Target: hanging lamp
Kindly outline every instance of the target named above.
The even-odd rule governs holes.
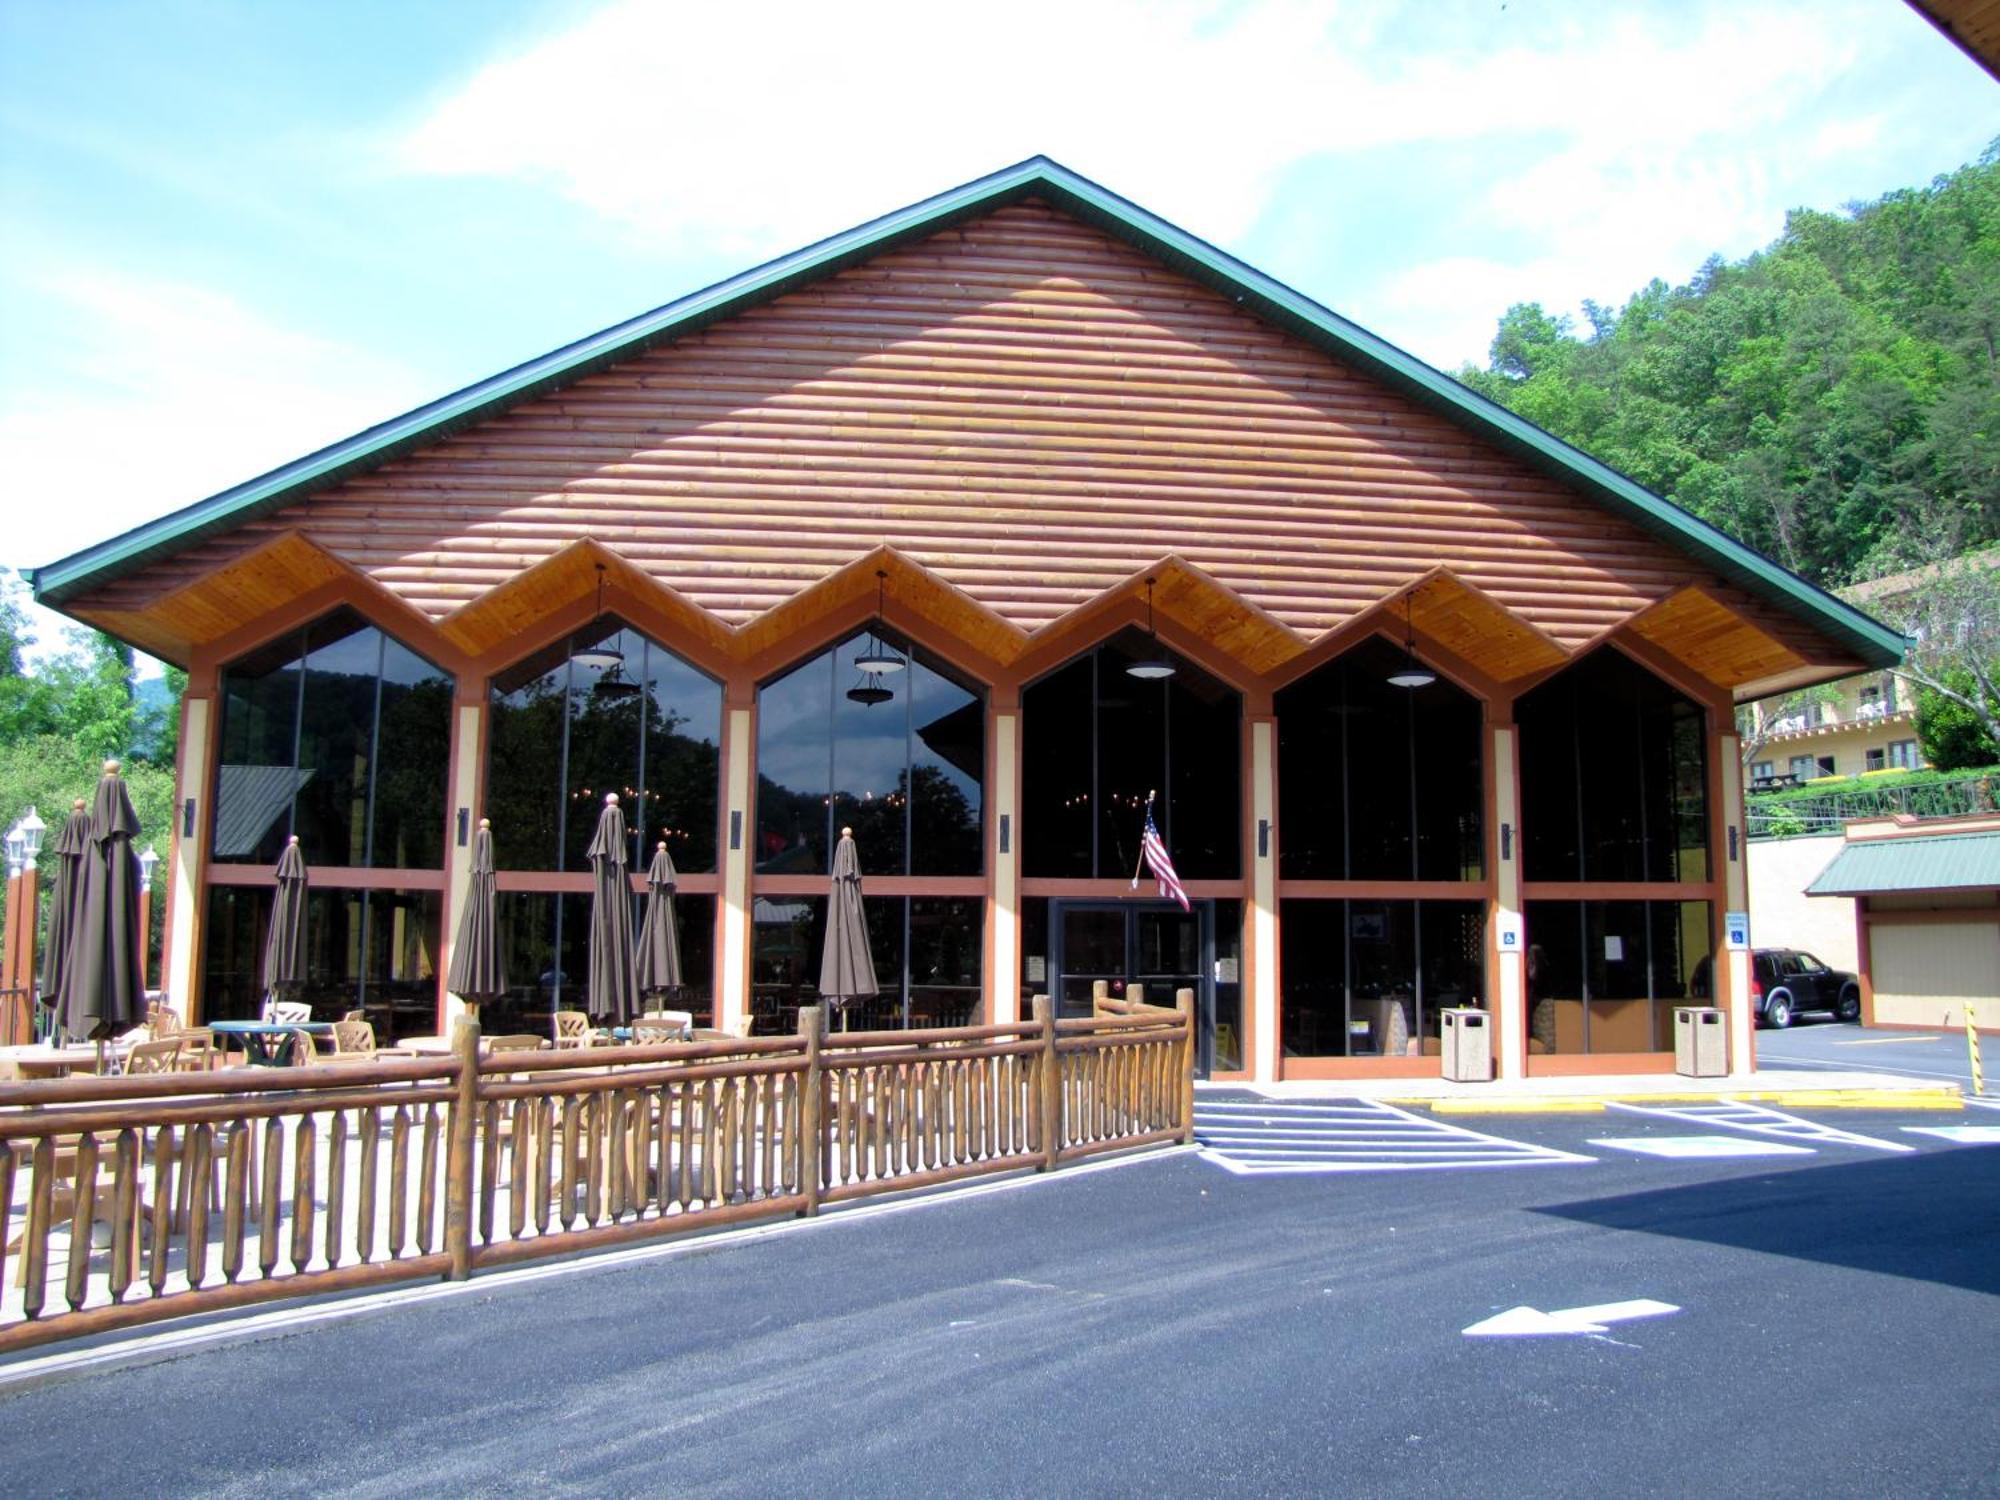
[[[623,665],[623,654],[608,642],[602,642],[572,652],[572,661],[585,667],[603,671],[615,670]],[[596,620],[602,620],[605,566],[601,562],[595,564],[597,577],[596,588]]]
[[[1152,652],[1146,658],[1130,663],[1125,669],[1128,675],[1143,680],[1160,680],[1174,676],[1177,669],[1167,654],[1160,649],[1154,624],[1153,599],[1155,577],[1149,576],[1147,580],[1147,635],[1152,645]]]
[[[1406,626],[1405,659],[1403,665],[1386,679],[1390,685],[1412,690],[1428,686],[1436,681],[1436,675],[1417,660],[1414,654],[1413,605],[1411,595],[1405,594]]]
[[[902,670],[908,665],[906,659],[888,647],[878,633],[884,607],[886,571],[878,569],[878,604],[875,618],[870,627],[867,647],[853,658],[860,675],[855,685],[846,692],[848,700],[870,707],[889,701],[894,697],[893,691],[881,683],[882,675]]]

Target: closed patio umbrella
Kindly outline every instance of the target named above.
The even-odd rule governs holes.
[[[616,1025],[627,1024],[639,1014],[635,969],[630,886],[628,874],[626,826],[616,793],[609,793],[587,853],[592,866],[593,882],[589,929],[586,1010]]]
[[[646,877],[647,890],[635,958],[638,990],[642,995],[654,996],[680,989],[683,981],[674,899],[677,875],[665,842],[660,842]]]
[[[447,975],[447,991],[459,996],[476,1022],[480,1004],[504,997],[508,984],[499,943],[494,849],[489,820],[482,818],[473,840],[470,887]]]
[[[275,1003],[298,992],[305,982],[305,916],[308,876],[297,835],[292,835],[275,868],[276,888],[263,958],[262,978],[266,999],[264,1020],[271,1020]]]
[[[102,1040],[144,1022],[146,1011],[138,917],[141,876],[133,841],[140,827],[116,760],[107,761],[91,806],[86,847],[80,861],[75,927],[68,940],[62,1002],[62,1024],[71,1037]]]
[[[60,1006],[71,938],[76,928],[77,903],[81,887],[81,865],[88,843],[88,817],[86,800],[77,798],[52,847],[54,865],[51,888],[46,949],[40,995],[43,1005],[52,1008]]]
[[[843,828],[834,858],[819,989],[820,997],[840,1009],[843,1031],[846,1027],[847,1007],[854,1001],[873,997],[879,992],[864,917],[858,854],[851,828]]]

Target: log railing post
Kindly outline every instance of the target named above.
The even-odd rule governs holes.
[[[1041,1032],[1042,1048],[1038,1080],[1037,1101],[1043,1157],[1039,1170],[1053,1171],[1059,1164],[1063,1130],[1060,1077],[1060,1059],[1057,1050],[1058,1037],[1053,1002],[1048,995],[1035,995],[1032,1000],[1032,1015]]]
[[[805,1067],[800,1086],[797,1181],[805,1203],[799,1211],[804,1218],[818,1214],[825,1170],[824,1126],[823,1122],[824,1076],[820,1060],[825,1014],[823,1006],[815,1003],[798,1008],[798,1030],[804,1046]]]
[[[480,1027],[476,1021],[461,1015],[453,1032],[453,1054],[456,1072],[446,1164],[445,1248],[450,1258],[449,1279],[462,1281],[470,1276],[474,1146],[476,1135]]]
[[[1191,988],[1182,988],[1176,991],[1176,1006],[1181,1016],[1185,1032],[1180,1083],[1181,1139],[1184,1144],[1192,1144],[1195,1139],[1194,1109],[1195,1105],[1195,1079],[1198,1038],[1198,1021],[1195,1002],[1195,991]]]

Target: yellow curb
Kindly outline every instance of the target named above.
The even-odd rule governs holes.
[[[1959,1112],[1964,1108],[1962,1098],[1927,1091],[1913,1092],[1888,1091],[1817,1093],[1807,1091],[1738,1095],[1743,1099],[1790,1106],[1836,1109],[1866,1109]]]
[[[1444,1100],[1401,1101],[1412,1104],[1427,1104],[1433,1113],[1451,1115],[1568,1113],[1604,1112],[1607,1101],[1600,1099],[1579,1099],[1549,1098],[1497,1101]]]

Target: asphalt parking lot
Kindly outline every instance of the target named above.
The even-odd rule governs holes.
[[[0,1394],[10,1433],[10,1486],[21,1493],[893,1495],[1695,1494],[1999,1494],[2000,1149],[1921,1132],[2000,1123],[2000,1109],[1959,1112],[1785,1111],[1807,1123],[1910,1148],[1791,1138],[1622,1112],[1454,1120],[1466,1130],[1562,1158],[1493,1166],[1244,1175],[1191,1151],[936,1198],[622,1263],[584,1263],[143,1365]],[[1769,1156],[1649,1156],[1632,1144],[1706,1136],[1791,1148]]]

